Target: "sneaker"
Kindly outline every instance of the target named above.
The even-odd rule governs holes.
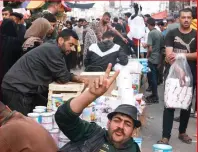
[[[159,103],[159,98],[153,95],[146,97],[146,101],[144,101],[148,104],[155,104]]]
[[[147,92],[151,92],[152,91],[150,85],[146,90]]]
[[[180,122],[180,117],[175,117],[173,120],[177,122]]]

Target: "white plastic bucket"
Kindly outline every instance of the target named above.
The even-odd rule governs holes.
[[[138,145],[140,149],[141,152],[142,141],[142,138],[133,138],[134,140]]]
[[[53,115],[53,128],[55,129],[59,129],[59,128],[55,120],[55,113],[57,112],[54,111],[50,113],[54,114]]]
[[[41,113],[42,119],[42,123],[41,123],[44,128],[48,130],[52,130],[53,128],[53,123],[52,119],[53,115],[52,113]]]
[[[172,152],[172,146],[163,144],[154,144],[153,147],[153,152]]]
[[[120,88],[128,88],[128,89],[132,88],[132,78],[129,72],[127,70],[127,72],[125,71],[121,71],[121,72],[118,76],[116,80],[117,87]]]
[[[36,121],[36,122],[41,123],[40,114],[36,113],[28,113],[27,116],[31,118]]]
[[[59,131],[60,133],[59,129],[54,129],[49,131],[52,137],[57,145],[58,147],[59,142],[58,138],[59,140]]]
[[[36,106],[35,109],[41,109],[45,110],[45,113],[47,111],[47,107],[43,106]]]
[[[61,148],[71,140],[68,139],[64,139],[59,137],[58,147]]]
[[[70,141],[60,130],[58,141],[59,141],[58,147],[61,148],[62,147]]]
[[[63,100],[63,95],[59,94],[53,94],[52,97],[52,109],[53,111],[57,111],[58,107],[64,103]]]
[[[38,114],[42,113],[45,113],[46,112],[45,109],[33,109],[34,114],[35,113],[40,113]]]

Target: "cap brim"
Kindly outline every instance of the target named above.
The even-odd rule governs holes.
[[[121,112],[123,113],[121,114],[124,114],[130,117],[130,119],[131,117],[134,123],[134,127],[137,128],[141,127],[141,122],[138,120],[136,120],[126,113]],[[112,112],[107,115],[107,116],[109,120],[112,120],[113,116],[117,114],[118,113],[122,113],[120,112]]]

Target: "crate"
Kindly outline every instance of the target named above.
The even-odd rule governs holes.
[[[75,83],[71,82],[64,84],[59,84],[54,82],[50,84],[49,84],[48,101],[48,106],[47,104],[48,110],[51,110],[52,108],[52,95],[55,94],[59,94],[63,95],[63,101],[67,101],[69,99],[73,97],[76,97],[80,95],[84,88],[84,84],[82,83]]]
[[[101,77],[99,76],[104,76],[105,74],[105,72],[83,72],[79,75],[83,78],[89,79],[89,84],[93,84],[92,83],[95,79]],[[104,95],[107,96],[111,96],[111,94],[112,90],[116,89],[116,81],[114,81],[110,87]],[[115,72],[110,72],[109,77],[112,77],[113,76]],[[89,85],[88,88],[90,87]]]

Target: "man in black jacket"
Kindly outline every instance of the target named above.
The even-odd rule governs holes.
[[[34,106],[42,104],[47,105],[47,99],[43,98],[42,95],[47,94],[48,89],[48,85],[54,81],[61,83],[66,83],[70,81],[77,82],[84,82],[84,79],[83,79],[68,72],[66,66],[64,58],[64,54],[69,54],[74,46],[77,45],[78,37],[75,32],[71,30],[66,29],[61,32],[56,40],[47,42],[39,46],[27,53],[18,60],[5,75],[2,82],[3,102],[8,105],[11,110],[16,110],[26,115],[33,110]]]
[[[84,64],[86,68],[85,71],[105,71],[108,65],[108,63],[111,63],[113,67],[116,63],[118,63],[122,65],[126,65],[128,62],[128,58],[126,54],[124,52],[122,48],[118,45],[113,43],[114,35],[115,34],[110,31],[108,31],[104,33],[102,37],[102,42],[96,43],[98,44],[92,44],[89,48],[87,55],[84,61]]]
[[[108,131],[102,128],[95,123],[90,123],[79,118],[79,117],[83,110],[97,98],[105,93],[119,74],[118,70],[110,79],[109,76],[112,66],[113,65],[109,64],[105,73],[105,75],[98,78],[91,84],[89,90],[85,91],[79,96],[66,102],[66,103],[59,107],[57,113],[56,111],[55,118],[57,123],[60,129],[71,141],[63,147],[61,148],[60,152],[140,152],[139,148],[136,142],[131,138],[134,128],[137,128],[141,126],[141,122],[137,120],[137,111],[136,107],[129,105],[124,104],[117,107],[114,112],[108,114],[108,118],[109,120],[107,124]]]

